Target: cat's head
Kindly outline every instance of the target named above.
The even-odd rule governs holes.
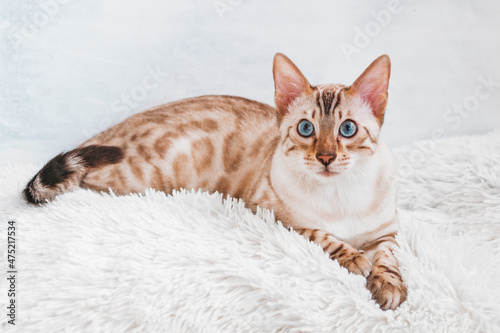
[[[382,55],[371,64],[351,86],[339,84],[330,84],[311,86],[301,72],[285,55],[279,53],[274,58],[273,71],[275,86],[275,97],[281,134],[280,147],[287,164],[320,180],[335,179],[337,175],[346,174],[356,169],[359,164],[372,156],[376,150],[387,102],[390,71],[390,58],[386,55]]]

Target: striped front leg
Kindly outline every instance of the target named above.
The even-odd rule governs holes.
[[[407,289],[403,282],[398,266],[398,262],[393,253],[392,248],[396,243],[395,238],[395,233],[391,233],[366,244],[361,248],[369,258],[373,258],[372,261],[373,266],[370,274],[367,279],[367,288],[372,292],[372,297],[380,306],[384,310],[390,309],[394,310],[402,303],[406,300],[407,293]]]
[[[324,251],[329,254],[330,258],[338,261],[340,265],[346,268],[349,272],[367,277],[370,273],[371,265],[363,253],[360,252],[348,244],[337,239],[331,234],[325,231],[318,229],[311,229],[305,228],[303,229],[294,229],[300,234],[317,244],[321,245]]]

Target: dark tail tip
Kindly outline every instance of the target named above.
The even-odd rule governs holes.
[[[120,162],[124,157],[124,153],[121,148],[112,146],[105,146],[92,145],[76,149],[58,155],[52,159],[32,178],[23,191],[23,196],[28,203],[35,204],[40,204],[52,199],[57,195],[66,191],[73,189],[79,185],[82,178],[89,168],[93,168],[109,164],[114,164]]]
[[[22,195],[27,202],[31,204],[40,204],[40,202],[35,199],[32,194],[30,189],[33,188],[33,178],[27,185],[25,189],[23,190]]]

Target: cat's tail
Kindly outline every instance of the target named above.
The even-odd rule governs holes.
[[[58,155],[49,161],[33,178],[27,185],[23,192],[23,195],[27,202],[34,204],[42,204],[60,194],[78,188],[82,179],[90,169],[110,164],[114,164],[119,162],[124,159],[124,154],[121,148],[113,146],[109,146],[89,145],[89,146],[78,148]]]

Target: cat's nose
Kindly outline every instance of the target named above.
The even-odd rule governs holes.
[[[319,161],[326,166],[327,166],[336,159],[336,154],[334,153],[317,153],[316,156]]]

